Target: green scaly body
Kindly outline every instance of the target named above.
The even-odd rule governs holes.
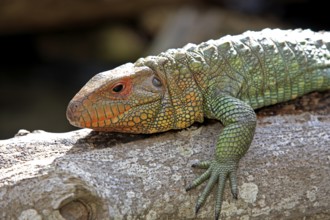
[[[186,189],[189,190],[208,180],[206,187],[197,200],[196,211],[202,206],[214,185],[218,182],[215,210],[215,219],[219,218],[222,201],[222,196],[226,179],[230,179],[232,194],[237,198],[237,189],[236,172],[239,160],[249,148],[255,132],[256,120],[254,109],[290,100],[310,92],[330,89],[330,32],[317,33],[307,30],[290,30],[286,31],[266,29],[260,32],[247,32],[241,35],[224,37],[217,40],[211,40],[199,45],[189,44],[181,49],[172,49],[158,55],[140,59],[134,64],[127,64],[110,71],[96,75],[75,97],[69,104],[67,116],[71,123],[79,127],[89,127],[96,130],[138,133],[149,133],[160,132],[172,129],[180,129],[190,126],[194,121],[202,122],[205,117],[220,120],[224,127],[217,140],[215,159],[194,164],[195,167],[203,168],[207,171],[191,183]]]

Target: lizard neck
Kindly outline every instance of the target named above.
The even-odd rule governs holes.
[[[138,60],[135,65],[142,66],[140,65],[148,66],[156,72],[165,83],[166,87],[161,103],[162,107],[157,117],[161,117],[170,113],[173,117],[168,122],[168,129],[180,129],[188,127],[195,122],[203,122],[204,118],[203,109],[203,96],[201,91],[194,78],[194,74],[184,62],[180,62],[178,58],[180,51],[173,54],[171,50],[156,57],[151,56]]]

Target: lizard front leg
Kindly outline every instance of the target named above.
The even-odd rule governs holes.
[[[193,167],[208,169],[202,175],[194,180],[186,189],[187,191],[199,185],[208,179],[208,182],[204,190],[198,198],[196,205],[196,214],[207,198],[215,184],[218,183],[215,207],[215,219],[219,219],[222,203],[223,192],[225,187],[225,183],[228,177],[229,178],[232,192],[234,198],[237,198],[238,191],[237,186],[237,177],[236,172],[238,167],[238,163],[240,159],[247,151],[252,141],[254,135],[256,124],[256,116],[254,110],[248,105],[239,99],[226,95],[222,95],[209,99],[208,103],[207,103],[213,115],[213,117],[221,121],[224,127],[217,141],[215,158],[213,160],[201,162],[193,165]]]

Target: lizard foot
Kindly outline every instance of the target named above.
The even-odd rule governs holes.
[[[237,162],[232,161],[220,162],[216,160],[206,161],[196,163],[191,166],[193,167],[207,169],[202,175],[194,180],[186,189],[186,192],[198,186],[204,182],[204,181],[208,180],[207,184],[202,193],[198,197],[195,209],[195,213],[197,214],[199,210],[206,200],[212,189],[217,182],[218,184],[216,195],[215,212],[215,220],[219,219],[222,203],[224,189],[227,178],[230,180],[231,191],[234,198],[237,199],[238,192],[237,185],[237,177],[236,173],[237,167]]]

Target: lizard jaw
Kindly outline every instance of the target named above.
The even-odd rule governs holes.
[[[156,131],[149,131],[148,126],[146,126],[146,122],[154,119],[156,111],[155,109],[147,111],[144,108],[145,105],[149,105],[158,106],[159,99],[157,99],[146,102],[139,106],[140,110],[132,112],[132,106],[123,104],[119,105],[109,105],[109,107],[98,109],[94,104],[94,107],[89,109],[83,108],[80,101],[71,101],[68,106],[66,114],[67,114],[67,118],[71,125],[82,128],[90,128],[94,130],[101,131],[111,132],[132,133],[153,133]]]

